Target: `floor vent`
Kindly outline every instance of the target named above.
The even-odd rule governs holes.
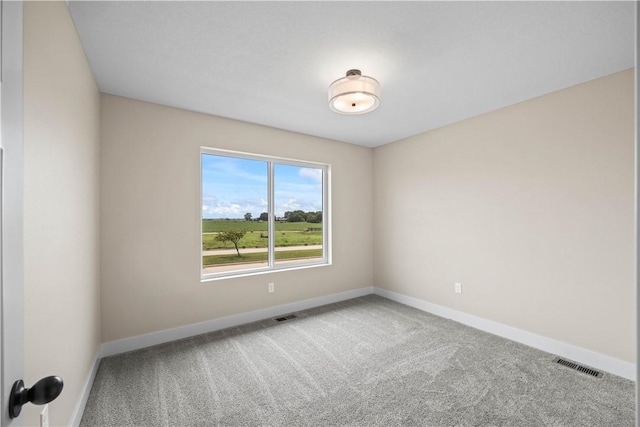
[[[567,367],[578,371],[594,377],[602,377],[603,373],[599,371],[576,363],[568,360],[563,359],[557,356],[553,361],[553,362]]]
[[[276,321],[279,322],[287,321],[288,320],[297,318],[297,316],[292,314],[291,315],[287,315],[282,317],[275,318]]]

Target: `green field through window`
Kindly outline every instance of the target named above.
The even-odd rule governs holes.
[[[326,169],[322,166],[302,164],[291,164],[250,157],[246,158],[229,155],[217,155],[205,151],[201,154],[202,174],[202,233],[201,238],[203,275],[241,271],[247,269],[295,265],[320,261],[326,262],[324,205],[325,201]],[[269,261],[269,246],[273,247],[274,259]]]

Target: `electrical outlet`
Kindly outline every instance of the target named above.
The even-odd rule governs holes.
[[[46,404],[40,414],[40,427],[49,427],[49,421],[48,404]]]
[[[462,284],[459,282],[455,282],[455,288],[454,286],[455,293],[461,294],[462,292]]]
[[[272,283],[268,283],[268,292],[271,293],[275,292],[275,286],[273,282]]]

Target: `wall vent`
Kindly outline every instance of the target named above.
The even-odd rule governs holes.
[[[553,362],[578,371],[597,378],[604,376],[602,372],[586,366],[581,365],[577,363],[558,357],[556,357]]]
[[[297,316],[292,314],[290,315],[283,316],[281,317],[275,318],[275,321],[280,322],[286,321],[288,320],[297,318]]]

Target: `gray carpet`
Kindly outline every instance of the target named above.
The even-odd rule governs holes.
[[[412,426],[634,426],[634,382],[609,374],[596,378],[553,363],[554,356],[373,295],[296,313],[298,318],[281,323],[267,320],[102,359],[82,420],[81,426],[332,426]]]

